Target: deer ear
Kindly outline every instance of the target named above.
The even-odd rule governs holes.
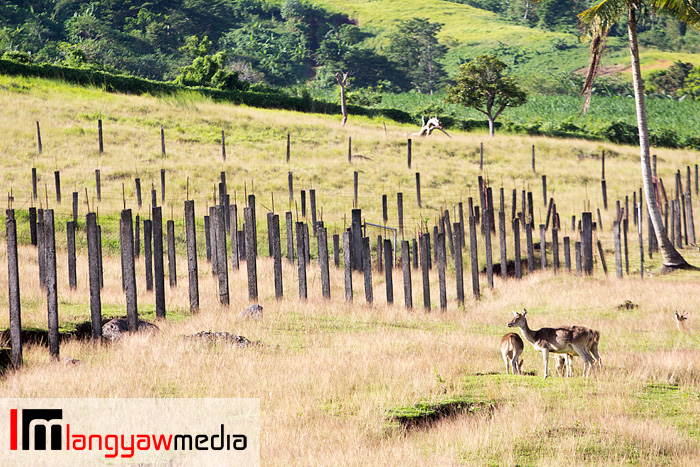
[[[517,316],[515,317],[519,316],[519,313],[517,311],[513,310],[512,312],[514,316]]]
[[[525,316],[527,313],[527,311],[524,307],[523,309],[522,316]]]

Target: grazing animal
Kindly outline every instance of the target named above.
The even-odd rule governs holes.
[[[588,349],[594,333],[591,329],[581,326],[562,326],[554,328],[541,328],[537,330],[532,330],[528,327],[526,316],[527,312],[524,308],[522,314],[513,310],[514,318],[508,323],[508,327],[519,327],[525,339],[532,344],[535,349],[543,353],[545,380],[548,376],[549,353],[565,354],[575,353],[584,359],[584,377],[588,375],[593,368],[594,359]]]
[[[521,375],[521,370],[522,360],[519,356],[523,353],[524,344],[519,335],[515,333],[508,333],[501,338],[500,346],[502,357],[505,362],[506,368],[506,373],[509,374],[511,365],[513,374]]]
[[[685,322],[688,318],[688,313],[684,312],[680,315],[677,310],[675,313],[676,323],[676,325],[679,331],[683,331],[686,330],[686,324]]]
[[[564,355],[558,355],[556,361],[556,370],[559,376],[562,376],[564,367],[566,367],[566,376],[569,377],[573,376],[572,369],[572,364],[573,358],[577,354],[569,353]],[[596,330],[591,330],[592,334],[588,349],[591,354],[595,359],[595,363],[597,363],[599,367],[602,367],[602,362],[598,352],[598,346],[600,337],[600,333]]]

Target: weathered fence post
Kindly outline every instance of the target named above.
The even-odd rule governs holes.
[[[373,303],[373,288],[372,281],[371,258],[370,240],[369,237],[362,237],[362,253],[364,276],[365,295],[367,303]]]
[[[447,307],[446,284],[446,260],[445,233],[439,233],[436,237],[436,243],[438,251],[438,257],[437,261],[438,265],[439,286],[440,302],[440,308],[444,311]]]
[[[39,279],[40,287],[46,287],[46,256],[45,239],[44,214],[45,210],[39,209],[37,213],[38,217],[37,224],[37,241],[38,259]]]
[[[36,201],[38,198],[37,176],[37,172],[36,168],[32,168],[32,189],[33,199]]]
[[[623,277],[622,266],[621,244],[620,241],[620,228],[619,221],[615,220],[613,224],[614,249],[615,257],[615,265],[617,277],[621,279]]]
[[[383,240],[381,235],[378,235],[377,240],[377,246],[376,250],[377,254],[377,272],[381,273],[383,269],[382,265],[383,259],[382,257],[383,255],[382,251],[383,247]]]
[[[352,209],[352,216],[351,230],[352,240],[352,249],[353,269],[359,272],[363,270],[362,245],[361,211],[360,209]]]
[[[290,204],[293,200],[294,202],[293,189],[293,174],[290,170],[288,173],[288,184],[289,196],[289,200]]]
[[[161,201],[164,205],[165,203],[165,197],[166,199],[165,190],[165,169],[161,169],[160,171],[161,185]]]
[[[480,298],[479,278],[478,263],[477,243],[476,226],[474,216],[469,216],[470,238],[470,249],[471,261],[472,283],[473,292],[475,299],[479,300]]]
[[[168,251],[169,280],[170,287],[177,286],[176,258],[175,246],[174,231],[174,220],[167,220],[166,224]]]
[[[73,221],[69,221],[66,225],[67,243],[68,265],[69,287],[72,290],[77,289],[77,280],[76,257],[75,223]]]
[[[101,202],[101,184],[100,169],[96,169],[95,172],[96,186],[96,190],[97,198],[98,202]]]
[[[239,247],[238,232],[237,228],[238,220],[237,205],[233,204],[234,205],[229,205],[229,224],[231,239],[231,261],[233,270],[237,270],[240,268],[239,257],[240,259]]]
[[[545,225],[540,223],[539,227],[540,231],[540,249],[541,271],[545,271],[547,268],[546,240]]]
[[[503,280],[507,280],[507,261],[506,238],[506,232],[505,213],[502,209],[499,213],[499,234],[501,273],[501,277]]]
[[[407,164],[409,169],[411,168],[412,148],[412,141],[409,137],[407,140]]]
[[[306,261],[306,255],[304,251],[305,247],[304,242],[303,223],[298,221],[295,225],[295,230],[297,241],[297,256],[298,270],[299,292],[299,298],[303,300],[307,300]]]
[[[402,241],[401,254],[401,261],[403,276],[405,305],[407,309],[412,309],[412,289],[411,274],[410,255],[409,250],[410,248],[408,240]]]
[[[593,271],[593,252],[592,229],[592,214],[589,212],[582,212],[582,236],[581,241],[582,245],[583,265],[583,270],[586,275],[591,275]]]
[[[286,154],[286,162],[289,162],[290,160],[291,152],[291,148],[290,133],[287,133],[287,137]]]
[[[345,231],[343,234],[343,255],[344,271],[345,301],[353,301],[352,278],[351,236],[349,231]]]
[[[136,178],[135,181],[136,190],[138,207],[141,207],[142,205],[141,185],[141,183],[140,178]]]
[[[552,228],[552,258],[553,268],[554,274],[557,274],[560,265],[559,256],[559,249],[558,232],[558,228]]]
[[[419,258],[418,249],[418,243],[416,239],[414,239],[416,238],[412,239],[412,263],[413,269],[418,269]]]
[[[454,223],[454,227],[453,231],[455,247],[455,267],[456,287],[457,301],[461,307],[464,303],[464,295],[463,272],[463,261],[462,252],[463,234],[461,230],[461,225],[458,223]]]
[[[163,242],[162,215],[162,207],[153,207],[152,212],[153,240],[154,260],[155,304],[156,315],[158,319],[165,319],[166,315],[165,302],[164,273]]]
[[[546,175],[542,175],[542,185],[543,199],[543,203],[544,207],[547,207],[547,186]]]
[[[606,261],[604,256],[604,252],[600,240],[597,240],[597,246],[604,272],[607,277],[608,272]]]
[[[604,179],[602,180],[601,181],[602,193],[604,208],[606,211],[608,208],[607,189],[606,180]]]
[[[152,254],[152,220],[143,220],[144,240],[144,249],[145,265],[146,287],[147,291],[153,290],[153,277]]]
[[[217,240],[216,215],[216,206],[211,206],[209,209],[209,222],[210,224],[209,233],[211,249],[211,269],[213,277],[218,275],[218,255],[217,250],[218,244]]]
[[[331,298],[330,289],[330,284],[329,261],[328,254],[327,231],[325,227],[319,227],[317,230],[317,239],[318,257],[320,268],[322,291],[322,296],[325,298]]]
[[[404,232],[403,199],[403,192],[398,192],[397,195],[398,218],[398,224],[399,232],[402,237]]]
[[[623,243],[624,253],[625,271],[628,276],[629,274],[629,260],[627,234],[628,236],[628,219],[623,219],[622,228]],[[636,209],[634,211],[636,214]]]
[[[384,252],[386,291],[387,303],[393,303],[393,254],[392,243],[390,239],[384,239]]]
[[[353,176],[354,198],[354,204],[355,208],[359,208],[358,201],[359,179],[359,175],[358,171],[354,171]]]
[[[281,299],[283,295],[282,268],[281,257],[281,247],[280,230],[279,215],[274,215],[272,221],[272,233],[274,273],[275,293],[276,299]]]
[[[577,276],[581,277],[582,273],[582,253],[581,242],[575,242],[575,254],[576,272]]]
[[[527,245],[528,270],[528,273],[532,273],[534,270],[534,248],[532,234],[532,229],[528,221],[525,224],[526,241]]]
[[[101,226],[97,224],[98,247],[98,253],[99,275],[100,288],[101,290],[104,286],[103,262],[102,249],[102,243]]]
[[[42,142],[41,137],[40,126],[39,121],[36,121],[37,137],[38,150],[38,154],[41,155],[43,150]]]
[[[300,195],[301,193],[301,213],[303,218],[306,218],[306,192],[305,190],[301,190]]]
[[[48,315],[48,336],[49,352],[52,357],[57,360],[59,359],[59,339],[58,316],[57,277],[56,250],[55,241],[54,218],[54,212],[52,209],[44,210],[44,234],[46,262],[45,261],[46,273],[47,307]]]
[[[420,259],[422,274],[423,295],[424,301],[424,308],[430,312],[431,307],[429,277],[429,267],[430,249],[427,234],[423,234],[420,238]]]
[[[135,231],[134,240],[135,238],[134,256],[137,260],[140,256],[140,216],[136,215],[134,228],[135,226]]]
[[[91,331],[92,339],[96,340],[100,340],[102,336],[101,299],[100,293],[99,254],[99,248],[97,230],[96,217],[96,213],[87,213],[86,218],[89,276],[90,301],[91,319]]]
[[[514,239],[514,252],[515,274],[516,279],[521,279],[522,275],[521,253],[520,236],[520,220],[515,216],[512,220],[512,224]]]
[[[216,229],[217,253],[217,267],[219,296],[219,300],[222,305],[229,305],[228,261],[227,242],[224,207],[218,204],[215,209],[215,218],[214,225]]]
[[[285,213],[286,232],[287,252],[287,258],[290,263],[294,263],[294,244],[293,221],[292,213],[293,212],[289,211]]]
[[[334,266],[339,269],[340,263],[340,258],[339,251],[340,249],[339,245],[340,241],[340,238],[338,234],[334,234],[332,238],[333,244],[333,252]]]
[[[132,214],[131,209],[126,209],[121,211],[120,236],[120,244],[122,252],[122,257],[124,262],[123,269],[125,288],[127,317],[128,327],[130,332],[135,332],[138,327],[137,295],[133,248],[133,235]]]
[[[494,285],[493,280],[493,259],[492,255],[491,232],[491,217],[490,213],[491,209],[485,209],[483,215],[483,221],[485,236],[486,267],[487,273],[487,281],[489,288],[493,289]]]
[[[221,130],[221,138],[222,156],[222,160],[225,161],[226,161],[226,148],[225,135],[224,130]]]
[[[249,300],[254,301],[258,299],[257,274],[257,260],[255,248],[255,220],[252,206],[244,207],[245,231],[246,257],[246,264],[248,276],[248,282]]]
[[[186,200],[184,204],[185,214],[187,252],[188,264],[189,293],[190,307],[190,312],[195,314],[199,309],[198,269],[197,259],[196,236],[195,214],[194,205],[194,200]]]
[[[18,261],[17,236],[15,215],[12,209],[6,210],[6,227],[9,293],[8,298],[9,303],[10,323],[9,327],[10,333],[11,355],[11,360],[13,368],[18,368],[23,364],[21,325],[21,304]]]
[[[416,179],[416,184],[417,198],[417,202],[419,209],[421,206],[421,199],[420,180],[420,173],[418,172],[417,171],[415,175]]]
[[[317,221],[316,198],[316,193],[315,189],[310,189],[310,204],[312,223],[312,228],[314,236],[317,234]]]
[[[61,205],[61,195],[60,176],[60,172],[55,170],[54,174],[55,178],[55,182],[56,202]]]
[[[565,268],[570,274],[571,270],[571,264],[570,241],[570,237],[566,235],[563,239],[564,251],[565,264]]]

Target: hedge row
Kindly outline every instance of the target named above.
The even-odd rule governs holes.
[[[43,63],[29,64],[0,58],[0,74],[15,76],[35,77],[60,80],[74,84],[100,87],[106,91],[133,94],[167,95],[183,91],[195,91],[214,100],[247,105],[253,107],[333,114],[340,114],[340,105],[315,100],[308,97],[294,97],[281,92],[259,92],[247,90],[235,90],[227,91],[210,88],[185,86],[171,82],[155,81],[137,77],[81,68],[73,68]],[[402,123],[414,121],[413,117],[406,112],[394,109],[371,109],[350,105],[347,111],[353,115],[362,115],[372,117],[384,117]]]

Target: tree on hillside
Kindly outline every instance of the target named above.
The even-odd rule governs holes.
[[[442,23],[432,23],[425,19],[418,18],[398,22],[397,29],[389,38],[389,46],[386,54],[391,60],[397,63],[400,70],[408,78],[415,89],[422,93],[432,93],[439,87],[446,76],[440,61],[445,55],[447,48],[438,42],[437,36],[443,25]]]
[[[507,107],[516,107],[525,104],[527,100],[527,96],[511,75],[505,72],[507,66],[494,55],[484,54],[467,63],[460,65],[455,86],[448,86],[446,102],[460,104],[466,107],[470,107],[486,115],[489,123],[489,134],[494,137],[495,127],[495,121]]]
[[[584,110],[589,102],[594,79],[598,68],[606,37],[612,26],[620,22],[626,16],[636,108],[640,147],[642,180],[647,206],[663,258],[663,264],[668,268],[679,268],[688,267],[688,263],[669,241],[656,198],[650,163],[650,152],[649,133],[645,105],[644,88],[640,70],[639,47],[637,32],[637,25],[648,11],[663,13],[696,27],[700,26],[700,14],[696,8],[697,4],[696,0],[604,0],[580,14],[580,18],[591,39],[591,63],[582,93],[585,97]]]

